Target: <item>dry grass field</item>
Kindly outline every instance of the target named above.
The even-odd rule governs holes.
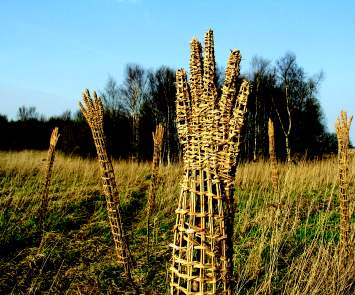
[[[131,292],[122,276],[123,270],[116,262],[104,198],[102,194],[98,163],[94,160],[57,155],[54,165],[48,211],[45,218],[45,231],[43,235],[37,216],[44,179],[44,167],[45,152],[24,151],[20,152],[0,152],[0,294],[123,294]],[[234,247],[234,278],[237,294],[355,294],[354,232],[355,220],[355,157],[351,161],[349,194],[350,198],[351,233],[350,238],[351,251],[346,261],[339,258],[339,238],[338,166],[336,157],[320,161],[302,162],[288,166],[279,163],[279,191],[273,192],[271,180],[271,165],[267,162],[246,163],[239,166],[236,178],[236,205]],[[113,161],[122,209],[123,220],[135,265],[133,276],[139,284],[142,294],[166,294],[168,290],[167,273],[171,252],[172,229],[175,223],[175,210],[180,189],[179,184],[184,169],[178,165],[160,167],[155,209],[151,217],[151,255],[149,263],[146,257],[146,207],[151,175],[151,164],[122,161]]]

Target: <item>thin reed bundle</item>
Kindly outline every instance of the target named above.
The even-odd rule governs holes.
[[[338,142],[338,152],[339,174],[339,191],[340,213],[341,217],[340,224],[340,247],[341,251],[345,254],[345,252],[348,248],[350,240],[350,228],[349,205],[350,201],[347,192],[348,187],[349,183],[349,133],[352,120],[353,117],[348,118],[346,111],[341,111],[340,116],[336,122],[336,131]]]
[[[161,157],[163,141],[164,131],[164,127],[160,124],[158,124],[154,133],[153,134],[154,151],[153,152],[152,173],[151,180],[148,197],[147,212],[147,257],[149,261],[150,236],[150,218],[155,206],[155,197],[158,183],[159,165]]]
[[[153,140],[154,148],[153,152],[152,171],[151,181],[149,190],[148,199],[148,204],[147,211],[148,217],[149,217],[155,205],[155,195],[157,187],[158,181],[159,164],[160,162],[162,150],[164,131],[164,127],[160,124],[158,124],[154,133],[153,134]]]
[[[269,118],[268,123],[268,128],[269,148],[269,153],[271,165],[271,178],[273,190],[276,191],[278,187],[278,179],[277,162],[275,148],[275,137],[274,124],[271,118]]]
[[[202,60],[201,45],[195,38],[191,41],[190,78],[188,83],[185,69],[178,70],[176,74],[177,99],[176,104],[178,136],[183,149],[184,175],[177,211],[176,222],[174,229],[174,239],[172,245],[172,264],[170,270],[171,280],[170,285],[172,294],[232,294],[231,276],[232,272],[232,265],[233,203],[233,190],[240,140],[240,135],[243,124],[249,90],[249,83],[238,79],[241,56],[239,50],[232,50],[228,61],[222,95],[218,97],[215,82],[215,68],[213,31],[209,30],[205,35],[204,57]]]
[[[55,158],[55,150],[58,139],[60,135],[58,132],[58,127],[55,127],[52,131],[50,139],[50,142],[48,150],[46,163],[45,168],[45,178],[42,195],[42,199],[41,206],[39,212],[39,220],[42,225],[42,228],[44,232],[44,221],[48,208],[48,204],[49,200],[48,198],[49,192],[49,188],[51,180],[52,171]]]
[[[106,199],[109,221],[114,242],[117,261],[124,266],[126,276],[130,283],[135,287],[131,272],[132,268],[132,261],[125,233],[122,225],[119,201],[119,196],[112,163],[107,153],[105,134],[103,128],[104,111],[101,98],[97,96],[96,92],[93,92],[93,97],[92,99],[89,92],[86,88],[82,95],[83,99],[83,103],[79,103],[81,111],[90,127],[96,148],[99,163],[101,172],[101,176],[103,187],[103,191]]]

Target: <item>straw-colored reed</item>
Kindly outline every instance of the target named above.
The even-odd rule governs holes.
[[[277,161],[275,147],[275,137],[274,124],[271,118],[269,118],[268,123],[268,128],[269,148],[269,154],[271,165],[271,179],[273,190],[276,191],[278,187],[278,180]]]
[[[147,257],[149,261],[150,238],[150,218],[153,211],[155,207],[155,198],[159,180],[159,166],[161,158],[163,142],[164,132],[164,127],[160,124],[158,124],[154,133],[153,134],[153,140],[154,148],[153,152],[152,171],[151,179],[148,196],[147,209]]]
[[[159,170],[159,166],[161,158],[162,148],[163,144],[164,128],[161,124],[158,124],[154,133],[153,134],[153,141],[154,147],[153,151],[152,172],[151,179],[148,196],[148,200],[147,213],[149,217],[154,209],[155,203],[155,197],[158,181]]]
[[[50,142],[48,150],[46,162],[44,172],[45,170],[45,176],[42,195],[41,204],[39,212],[39,220],[42,225],[43,232],[45,230],[44,221],[46,213],[47,214],[49,199],[49,188],[51,180],[52,171],[54,163],[55,157],[55,150],[58,139],[60,135],[58,131],[58,127],[55,127],[52,131],[50,139]]]
[[[348,249],[350,238],[350,227],[349,206],[350,200],[347,192],[349,184],[349,133],[352,120],[353,117],[348,118],[346,111],[341,111],[340,117],[336,120],[336,131],[338,142],[338,152],[339,174],[339,192],[340,214],[340,247],[341,251],[345,254]]]

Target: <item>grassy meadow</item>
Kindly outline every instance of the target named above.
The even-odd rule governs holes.
[[[95,160],[56,155],[52,177],[49,208],[46,216],[44,234],[38,220],[38,213],[44,177],[43,170],[47,152],[24,151],[20,152],[0,152],[0,294],[124,294],[132,292],[122,277],[123,269],[115,263],[114,245],[111,237],[104,197],[101,191],[99,167]],[[338,249],[339,235],[338,166],[336,157],[320,161],[302,162],[288,166],[279,163],[280,187],[278,192],[273,192],[271,184],[271,168],[268,162],[247,163],[239,166],[236,178],[236,205],[234,247],[234,277],[237,294],[355,294],[355,277],[354,246],[345,262],[341,262]],[[120,192],[123,220],[132,254],[135,261],[134,277],[139,283],[142,294],[166,294],[168,290],[168,270],[171,251],[168,244],[172,241],[172,229],[175,223],[175,211],[179,195],[179,183],[183,170],[179,164],[161,167],[157,194],[156,209],[152,217],[153,223],[152,235],[153,247],[150,262],[146,256],[146,203],[151,174],[150,164],[124,161],[114,161],[117,184]],[[355,157],[351,161],[349,194],[350,198],[351,234],[351,245],[354,245],[355,209]]]

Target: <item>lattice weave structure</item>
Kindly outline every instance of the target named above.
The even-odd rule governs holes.
[[[233,210],[233,189],[239,149],[241,129],[243,125],[249,91],[249,83],[238,79],[239,74],[240,52],[236,50],[231,51],[227,66],[225,79],[220,98],[215,84],[216,76],[213,33],[210,29],[205,35],[205,46],[203,59],[201,44],[194,38],[191,43],[190,70],[190,77],[188,82],[185,70],[181,69],[177,71],[176,76],[177,97],[176,106],[178,136],[183,149],[184,173],[178,205],[176,212],[176,223],[174,229],[174,239],[172,245],[172,264],[170,268],[170,288],[171,294],[231,294],[232,251],[231,247]]]
[[[83,103],[79,103],[81,111],[90,127],[96,148],[98,159],[100,165],[102,184],[107,206],[109,221],[114,242],[117,261],[124,266],[126,276],[132,283],[131,270],[132,264],[131,257],[122,224],[119,203],[119,197],[112,163],[107,154],[106,141],[103,128],[104,109],[101,98],[97,96],[96,92],[93,92],[93,98],[91,98],[89,91],[85,90],[82,95],[83,99]]]

